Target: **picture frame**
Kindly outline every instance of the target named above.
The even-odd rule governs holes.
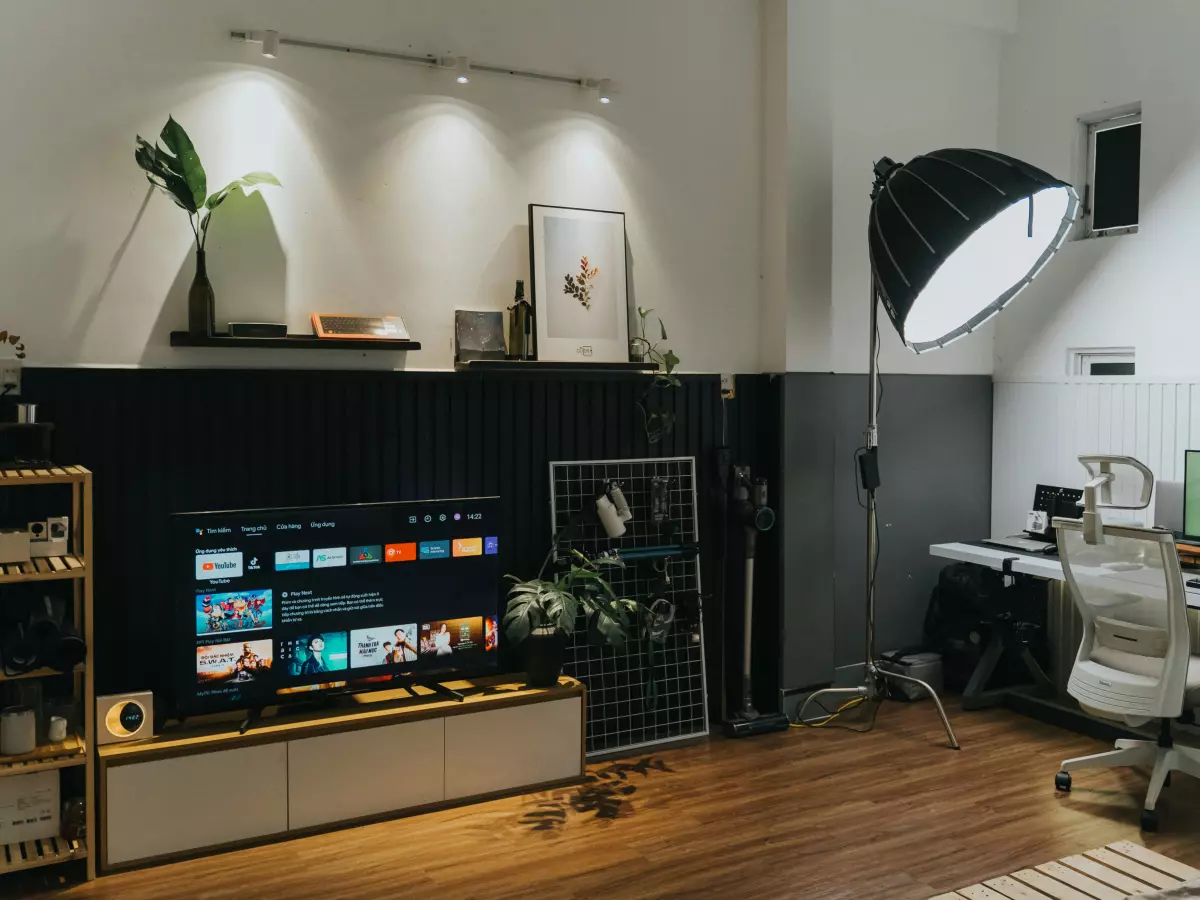
[[[531,299],[534,318],[537,359],[545,362],[629,362],[629,322],[625,216],[624,212],[534,204],[529,204],[529,228]]]

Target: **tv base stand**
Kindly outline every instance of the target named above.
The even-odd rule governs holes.
[[[436,695],[459,702],[465,702],[466,695],[461,692],[445,686],[440,682],[404,676],[397,676],[393,680],[396,686],[404,689],[415,699],[421,699],[420,695],[415,692],[414,687],[423,687],[431,691]]]
[[[238,735],[244,735],[253,725],[261,724],[263,708],[258,707],[248,710],[245,718],[240,725],[238,731]]]

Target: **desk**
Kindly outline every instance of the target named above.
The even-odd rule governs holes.
[[[1059,582],[1065,581],[1061,563],[1057,556],[1048,556],[1041,554],[1029,554],[1013,549],[997,547],[986,547],[963,543],[931,544],[930,555],[957,561],[978,564],[998,571],[1002,569],[1004,560],[1013,559],[1012,572]],[[1185,587],[1189,609],[1200,610],[1200,588]],[[1195,576],[1185,571],[1185,581]]]

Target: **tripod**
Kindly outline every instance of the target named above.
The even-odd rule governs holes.
[[[860,477],[867,496],[867,602],[865,684],[851,688],[827,688],[810,694],[800,709],[797,718],[802,725],[818,725],[829,720],[830,714],[810,720],[804,718],[808,706],[822,696],[845,695],[880,702],[888,698],[888,680],[920,686],[933,699],[952,749],[960,748],[937,693],[927,682],[881,668],[876,654],[875,641],[875,604],[879,538],[876,499],[876,491],[880,484],[878,469],[878,437],[879,385],[878,360],[879,341],[878,318],[878,294],[874,271],[871,273],[871,287],[869,389],[869,409],[865,451],[859,457]]]

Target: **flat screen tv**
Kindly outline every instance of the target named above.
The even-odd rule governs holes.
[[[434,680],[485,674],[498,669],[502,592],[497,497],[316,507],[188,513],[172,516],[172,595],[176,609],[175,710],[178,716],[263,707],[327,692],[388,687],[397,675]]]

